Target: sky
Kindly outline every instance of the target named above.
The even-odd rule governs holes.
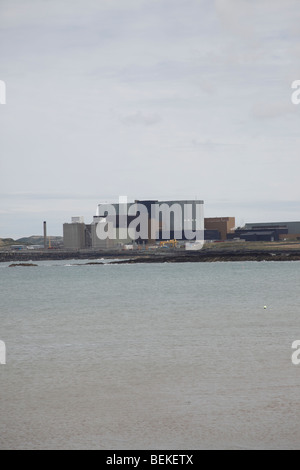
[[[74,216],[83,216],[89,224],[100,202],[117,202],[120,195],[133,199],[204,199],[206,217],[235,216],[237,227],[249,222],[300,221],[300,106],[292,103],[292,82],[300,79],[300,0],[0,0],[0,79],[6,83],[6,104],[0,104],[0,237],[16,238],[42,234],[43,221],[47,219],[49,235],[62,235],[62,225]]]

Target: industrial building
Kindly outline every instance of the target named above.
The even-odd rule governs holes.
[[[66,249],[78,250],[87,248],[98,249],[115,249],[132,243],[134,238],[135,243],[149,245],[154,244],[158,241],[163,241],[175,239],[182,240],[191,240],[190,233],[196,234],[198,239],[204,239],[204,232],[203,201],[195,200],[179,200],[169,201],[147,200],[137,200],[133,203],[121,202],[114,204],[99,204],[91,225],[86,225],[81,217],[73,217],[71,223],[67,223],[63,225],[64,241],[64,245]],[[130,237],[127,229],[132,226],[137,218],[147,227],[147,232],[139,235],[140,231],[139,223],[136,227],[135,237]],[[99,237],[99,224],[103,223],[103,226],[100,225],[100,231],[110,222],[113,229],[114,236],[105,238]],[[142,206],[143,211],[139,212],[137,208]],[[113,208],[114,215],[109,214]],[[202,225],[199,228],[199,219]]]
[[[249,223],[245,225],[245,230],[258,231],[265,230],[263,231],[277,230],[279,235],[279,240],[300,240],[300,222],[274,222],[272,223]]]
[[[219,217],[215,218],[204,218],[205,236],[205,240],[210,240],[223,241],[227,240],[229,234],[234,233],[235,227],[235,217]]]
[[[175,200],[169,201],[147,200],[135,200],[134,203],[119,203],[111,205],[100,204],[97,209],[97,214],[94,218],[92,226],[93,246],[98,247],[103,246],[103,240],[97,239],[96,226],[104,219],[109,221],[109,216],[105,213],[113,206],[115,210],[114,223],[116,231],[116,239],[107,241],[110,246],[114,241],[114,245],[127,244],[132,242],[132,238],[128,234],[127,230],[134,222],[137,218],[137,213],[139,213],[138,217],[147,229],[146,233],[139,234],[140,227],[136,227],[136,236],[133,237],[137,244],[152,244],[158,241],[165,241],[173,239],[184,240],[190,239],[187,235],[188,230],[196,233],[197,230],[202,233],[197,238],[203,238],[203,232],[204,228],[203,221],[203,201],[195,200]],[[124,239],[124,228],[128,236]],[[199,210],[200,208],[201,217],[199,217]],[[201,220],[202,226],[198,227]],[[144,210],[140,212],[140,207]],[[198,225],[196,222],[197,217]]]
[[[247,241],[269,241],[271,242],[283,240],[300,240],[300,222],[276,222],[272,223],[248,223],[242,228],[235,230],[235,232],[228,235],[228,239],[239,239]]]
[[[86,248],[92,248],[91,225],[85,225],[83,217],[73,217],[71,223],[65,223],[63,226],[63,233],[64,247],[67,249],[78,250]]]
[[[269,242],[279,241],[280,234],[283,233],[278,230],[274,229],[264,230],[265,229],[259,230],[253,230],[251,229],[247,230],[245,228],[236,230],[234,234],[230,234],[228,235],[228,239],[238,239],[243,240],[247,242],[254,242],[271,241]]]

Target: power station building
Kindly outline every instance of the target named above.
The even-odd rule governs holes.
[[[77,250],[91,248],[96,250],[107,249],[113,249],[134,243],[139,244],[151,245],[159,241],[178,240],[192,240],[193,235],[198,240],[204,240],[204,230],[203,201],[195,200],[179,200],[169,201],[147,200],[141,201],[137,200],[131,204],[126,201],[113,204],[99,204],[96,213],[91,224],[87,226],[81,218],[72,218],[72,223],[63,225],[64,245],[66,249]]]
[[[68,249],[77,250],[88,248],[92,248],[91,233],[91,225],[85,225],[83,217],[73,217],[70,224],[66,223],[63,226],[63,233],[64,247]]]

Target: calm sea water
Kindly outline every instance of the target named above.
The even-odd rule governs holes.
[[[0,366],[0,449],[7,449],[237,449],[300,449],[300,366],[294,366],[291,360],[293,340],[300,339],[300,308],[299,303],[300,263],[206,263],[75,266],[76,261],[53,262],[38,262],[38,268],[7,268],[8,264],[0,264],[0,339],[6,342],[8,364]]]

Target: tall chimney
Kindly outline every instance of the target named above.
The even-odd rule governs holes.
[[[44,249],[47,249],[47,225],[46,221],[43,222],[44,236]]]

